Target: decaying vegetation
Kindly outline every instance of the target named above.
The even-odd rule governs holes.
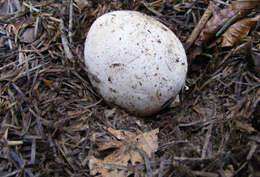
[[[0,0],[0,162],[0,176],[86,176],[97,175],[101,176],[115,174],[133,176],[157,176],[161,177],[174,176],[192,177],[199,176],[209,177],[260,176],[260,53],[260,24],[258,19],[251,27],[246,37],[227,48],[223,48],[216,43],[210,50],[200,45],[200,51],[196,53],[193,43],[195,39],[190,40],[190,35],[209,6],[209,0],[185,0],[181,1],[167,0],[127,1],[115,0],[104,1],[98,0],[36,1]],[[92,22],[101,15],[107,12],[121,9],[136,10],[153,16],[174,31],[184,44],[187,40],[192,42],[187,49],[187,54],[191,60],[187,82],[188,89],[181,94],[182,101],[154,116],[149,118],[143,118],[132,116],[118,108],[108,106],[90,85],[83,59],[84,40]],[[110,164],[105,172],[93,166],[93,158],[103,160],[117,153],[124,153],[131,152],[138,160],[128,156],[124,161],[128,165]],[[215,11],[230,6],[230,1],[224,1],[214,0],[210,15],[216,15]],[[250,9],[245,18],[259,18],[259,5]],[[152,141],[154,145],[149,151],[141,146],[151,146],[145,142],[147,133],[154,131]],[[139,162],[134,164],[129,161]],[[122,158],[127,157],[120,154]]]

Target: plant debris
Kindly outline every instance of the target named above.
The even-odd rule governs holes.
[[[192,44],[187,54],[191,55],[196,42],[207,40],[207,46],[220,30],[219,37],[238,20],[228,21],[244,8],[246,12],[243,18],[253,18],[259,15],[259,6],[243,8],[260,1],[212,1],[214,9],[222,9],[212,16],[209,24],[198,28],[205,36],[191,35],[210,3],[206,0],[163,1],[165,0],[125,1],[116,0],[106,1],[86,0],[46,1],[36,1],[0,0],[0,176],[105,176],[113,175],[118,176],[168,177],[251,176],[260,176],[260,124],[259,120],[260,100],[259,54],[260,28],[259,19],[246,34],[250,40],[233,44],[226,48],[216,46],[210,49],[202,47],[197,51],[199,55],[194,63],[189,63],[189,71],[186,83],[188,88],[181,95],[181,102],[149,118],[142,118],[130,115],[117,107],[107,104],[90,84],[84,62],[83,52],[86,35],[93,21],[104,13],[119,9],[140,11],[157,19],[171,29],[183,42],[191,39]],[[209,29],[213,29],[213,34],[206,34]],[[232,22],[223,28],[227,21]],[[238,11],[230,8],[237,6]],[[231,6],[234,2],[240,2]]]
[[[225,33],[221,35],[221,36],[217,41],[216,43],[219,43],[221,40],[221,47],[231,47],[237,43],[245,39],[247,36],[251,27],[257,23],[259,20],[260,22],[260,16],[255,16],[257,17],[248,18],[241,20],[230,26]],[[211,45],[211,47],[213,46],[215,45]]]
[[[116,176],[121,177],[128,176],[135,173],[127,168],[129,163],[133,166],[132,169],[133,171],[135,165],[142,163],[149,160],[148,158],[151,158],[152,154],[157,151],[158,147],[158,139],[157,135],[159,131],[159,129],[152,130],[152,131],[137,135],[133,133],[126,131],[116,130],[109,128],[108,131],[119,140],[111,140],[103,144],[99,142],[97,145],[98,146],[99,156],[103,156],[104,153],[110,150],[111,152],[104,157],[98,158],[91,156],[89,162],[90,173],[93,175],[100,174],[99,176],[104,176],[111,177]]]

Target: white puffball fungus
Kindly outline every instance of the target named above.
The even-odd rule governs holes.
[[[173,32],[164,25],[153,18],[139,12],[133,11],[115,11],[103,15],[96,20],[91,27],[87,35],[84,52],[85,56],[85,63],[88,69],[89,78],[92,84],[108,103],[112,103],[117,105],[131,113],[142,116],[148,116],[156,113],[171,103],[184,85],[187,71],[187,60],[185,51],[180,41]]]

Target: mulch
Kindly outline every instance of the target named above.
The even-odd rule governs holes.
[[[113,139],[106,129],[110,128],[135,132],[145,132],[159,128],[159,150],[145,163],[149,163],[152,176],[166,177],[170,176],[179,177],[193,177],[198,176],[209,177],[260,176],[260,75],[250,66],[248,51],[249,42],[246,41],[230,48],[215,48],[206,50],[190,65],[187,81],[187,89],[183,91],[180,103],[172,106],[151,117],[143,118],[130,115],[120,108],[109,106],[92,87],[88,79],[87,70],[84,66],[84,40],[91,25],[96,18],[109,11],[122,9],[135,10],[151,15],[167,26],[185,43],[207,7],[209,2],[204,0],[194,1],[140,1],[122,1],[118,0],[108,1],[66,1],[62,3],[58,1],[36,1],[20,2],[20,7],[15,5],[15,0],[10,2],[15,9],[12,13],[0,14],[0,156],[0,176],[91,176],[88,164],[90,156],[96,153],[96,142],[102,143]],[[260,23],[258,22],[250,31],[249,36],[251,40],[250,44],[259,48],[260,34]],[[145,164],[136,164],[137,170],[130,176],[140,176],[148,171]],[[260,11],[252,10],[253,15]]]

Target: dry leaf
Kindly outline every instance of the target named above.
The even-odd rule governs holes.
[[[89,3],[91,3],[87,0],[75,0],[75,2],[79,8],[81,10],[82,10],[86,7],[90,5]]]
[[[27,28],[23,33],[21,37],[20,41],[26,43],[32,43],[35,39],[34,32],[34,28]]]
[[[137,136],[133,133],[128,131],[118,130],[117,130],[110,128],[108,130],[109,134],[110,133],[118,139],[121,140],[126,140],[127,138],[131,138],[131,139],[135,136]]]
[[[13,33],[13,34],[15,37],[16,40],[18,37],[19,31],[28,27],[28,29],[30,29],[29,27],[32,25],[34,20],[31,18],[21,18],[23,19],[16,20],[13,24],[9,24],[7,27],[7,29],[9,33]],[[26,33],[33,33],[30,30]],[[25,36],[28,40],[29,38]],[[29,34],[24,34],[27,35],[31,35]],[[33,34],[32,35],[33,37]]]
[[[212,17],[210,19],[207,23],[203,30],[201,32],[199,37],[195,42],[196,45],[199,46],[200,46],[205,42],[212,38],[223,25],[232,17],[238,13],[238,10],[234,10],[231,5],[230,7],[221,10]]]
[[[259,1],[235,1],[228,7],[224,9],[222,9],[208,21],[205,27],[201,32],[199,37],[196,41],[195,44],[198,46],[200,46],[205,42],[212,38],[224,24],[226,24],[230,19],[236,15],[237,15],[238,18],[242,18],[244,16],[252,9],[256,7],[260,4]]]
[[[238,1],[233,1],[232,4],[232,8],[235,9],[239,9],[240,14],[242,14],[239,16],[243,16],[245,15],[252,9],[260,5],[260,1],[258,0],[236,0]]]
[[[248,34],[248,33],[252,26],[256,24],[256,22],[260,20],[260,16],[256,16],[256,17],[244,19],[237,22],[229,27],[227,31],[221,36],[222,40],[221,47],[231,47],[238,42],[245,38]]]
[[[105,151],[111,150],[113,151],[102,159],[92,156],[89,161],[89,168],[92,175],[97,175],[101,177],[113,177],[117,176],[118,177],[123,177],[128,176],[133,173],[127,169],[128,163],[134,165],[137,163],[142,163],[144,162],[142,157],[137,150],[132,147],[136,147],[142,150],[151,158],[152,153],[156,152],[158,148],[158,135],[159,129],[152,130],[152,131],[137,135],[133,133],[127,131],[117,130],[109,128],[109,132],[119,140],[117,141],[111,141],[107,143],[103,144],[99,144],[98,151],[101,153]]]

